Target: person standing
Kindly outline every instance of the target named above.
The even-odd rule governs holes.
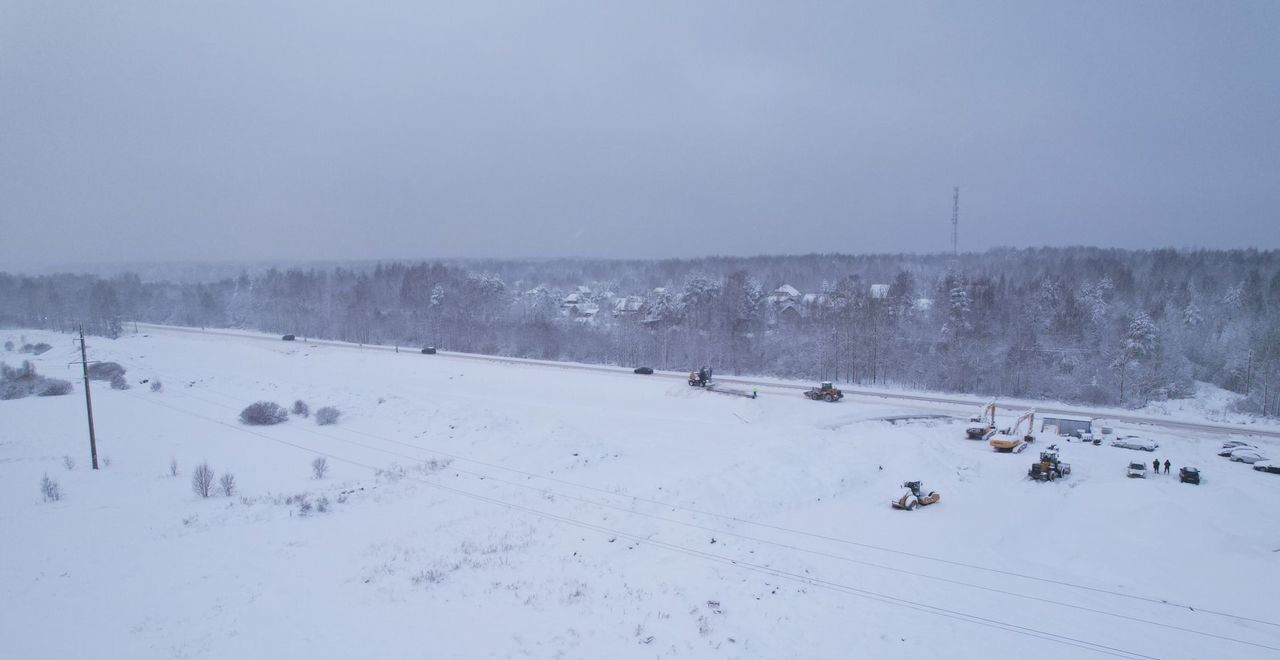
[[[1171,463],[1167,458],[1164,462],[1164,471],[1165,475],[1170,473]]]
[[[1160,472],[1160,461],[1157,459],[1153,459],[1153,473],[1158,475]]]

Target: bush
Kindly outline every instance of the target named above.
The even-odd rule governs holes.
[[[326,496],[321,496],[316,502],[316,510],[320,513],[324,513],[328,512],[330,506],[330,502]]]
[[[45,474],[42,479],[41,488],[43,498],[45,502],[58,501],[61,499],[61,491],[58,483]]]
[[[126,390],[131,387],[123,376],[124,375],[117,374],[112,377],[110,381],[110,388],[117,390]]]
[[[303,400],[296,400],[293,405],[291,410],[292,414],[305,418],[310,415],[310,410],[308,405]]]
[[[28,353],[36,355],[40,355],[52,349],[52,346],[46,343],[40,342],[42,343],[30,344],[24,344],[18,351],[22,353]]]
[[[316,457],[312,463],[313,475],[315,479],[323,479],[328,471],[327,459],[323,457]]]
[[[176,477],[179,471],[179,465],[176,459],[171,457],[169,464],[169,471],[170,475]]]
[[[64,455],[63,460],[63,464],[66,470],[70,471],[74,469],[76,465],[76,461],[68,455]]]
[[[281,423],[287,420],[289,414],[283,407],[273,402],[265,401],[260,401],[246,407],[240,414],[241,422],[248,425],[272,425]]]
[[[341,414],[339,410],[330,406],[326,406],[317,410],[315,416],[316,423],[319,425],[330,425],[337,422]]]
[[[87,370],[90,380],[113,381],[118,376],[122,378],[127,371],[120,364],[113,362],[99,362],[88,365]]]
[[[15,349],[13,341],[4,341],[4,347],[6,351],[11,352]]]
[[[37,396],[59,396],[69,394],[73,388],[71,383],[67,381],[56,379],[44,379],[43,384],[37,392]]]
[[[150,387],[151,392],[161,392],[163,388],[162,384],[159,380],[155,380],[151,382]]]
[[[192,483],[192,488],[195,493],[203,498],[209,497],[214,483],[214,472],[205,461],[203,462],[193,470]]]
[[[235,487],[235,479],[234,474],[228,472],[223,474],[219,482],[222,491],[225,496],[229,497],[233,494]]]

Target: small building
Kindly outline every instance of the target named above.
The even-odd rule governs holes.
[[[886,284],[871,284],[869,292],[870,298],[875,299],[885,299],[889,297],[890,285]]]
[[[1053,417],[1042,417],[1041,433],[1051,427],[1057,429],[1057,434],[1061,436],[1074,435],[1093,432],[1093,419],[1083,417],[1053,416]]]

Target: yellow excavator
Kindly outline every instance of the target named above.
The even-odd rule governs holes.
[[[901,484],[905,490],[897,499],[891,500],[891,506],[895,509],[912,511],[919,506],[928,506],[940,500],[940,496],[937,492],[931,491],[923,495],[922,483],[918,481],[911,481]]]
[[[966,437],[971,440],[987,440],[996,432],[995,416],[996,410],[996,406],[995,402],[991,402],[980,411],[979,415],[975,416],[970,419],[971,424],[966,430]]]
[[[1035,409],[1025,412],[1018,418],[1012,427],[994,435],[989,443],[996,452],[1018,453],[1025,449],[1028,443],[1033,442],[1035,438],[1032,434],[1034,423]]]

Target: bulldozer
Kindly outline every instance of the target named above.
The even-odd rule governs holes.
[[[971,425],[966,429],[966,437],[971,440],[987,440],[996,432],[995,416],[996,410],[996,406],[995,402],[991,402],[980,411],[979,415],[970,418]]]
[[[1039,481],[1054,481],[1070,474],[1071,468],[1069,463],[1062,462],[1059,458],[1056,446],[1052,446],[1041,452],[1039,461],[1032,464],[1028,471],[1028,478]]]
[[[1019,453],[1026,448],[1027,443],[1034,442],[1035,438],[1032,434],[1034,423],[1035,409],[1024,412],[1016,421],[1012,428],[1004,430],[993,435],[989,443],[996,452]],[[1024,432],[1023,428],[1024,421],[1026,425]]]
[[[692,387],[707,387],[711,384],[712,370],[706,367],[703,367],[697,371],[690,372],[688,379],[688,384]]]
[[[891,501],[891,506],[895,509],[912,511],[919,506],[927,506],[940,501],[940,496],[937,492],[931,491],[926,495],[922,494],[922,481],[909,481],[902,484],[905,491],[896,499]]]
[[[817,387],[811,388],[804,392],[804,396],[812,400],[823,400],[829,402],[835,402],[843,398],[843,394],[841,390],[835,387],[832,382],[823,382]]]

